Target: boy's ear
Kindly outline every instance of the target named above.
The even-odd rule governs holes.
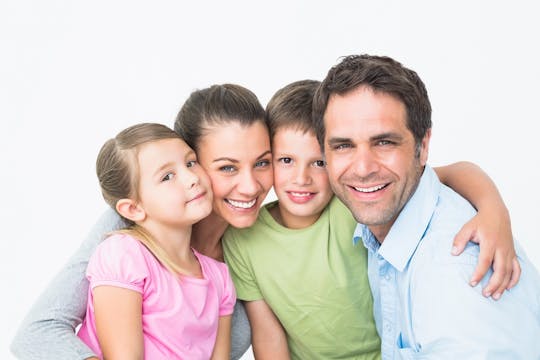
[[[139,222],[145,219],[146,214],[143,208],[138,204],[134,201],[130,199],[122,199],[117,201],[116,205],[116,209],[119,214],[128,219],[134,222]]]

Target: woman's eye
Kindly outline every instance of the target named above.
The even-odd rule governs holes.
[[[292,159],[288,157],[283,157],[278,159],[278,162],[286,164],[290,164],[292,163]]]
[[[313,164],[315,167],[319,167],[324,168],[325,166],[326,165],[324,160],[317,160],[313,162]]]
[[[270,161],[266,159],[262,160],[260,160],[255,163],[255,167],[258,168],[262,167],[266,167],[270,165]]]
[[[187,167],[190,168],[196,165],[197,163],[197,161],[195,160],[191,160],[192,161],[188,161],[186,164]]]
[[[167,173],[162,179],[161,181],[163,182],[171,180],[174,176],[174,174],[172,173]]]
[[[220,171],[230,173],[235,171],[237,169],[234,166],[230,165],[225,165],[227,166],[223,166],[219,168]]]

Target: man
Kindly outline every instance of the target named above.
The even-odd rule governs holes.
[[[471,243],[459,257],[451,256],[450,250],[454,236],[461,226],[475,214],[474,208],[455,192],[441,184],[431,168],[426,165],[431,131],[431,107],[424,84],[415,72],[388,57],[363,55],[347,57],[331,69],[315,95],[313,107],[319,141],[325,152],[330,182],[335,193],[351,211],[358,223],[354,237],[354,241],[361,241],[368,250],[368,274],[374,299],[374,313],[378,332],[382,339],[382,359],[412,358],[433,359],[540,359],[540,276],[518,248],[517,253],[522,269],[521,281],[497,302],[482,296],[480,287],[469,287],[467,280],[471,275],[477,262],[478,246]]]

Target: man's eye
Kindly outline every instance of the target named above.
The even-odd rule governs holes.
[[[335,146],[334,145],[334,149],[338,150],[342,150],[350,148],[352,146],[349,144],[339,144]]]
[[[162,179],[161,181],[163,182],[172,180],[172,179],[174,176],[174,174],[172,173],[167,173]]]
[[[321,167],[321,168],[325,167],[326,164],[324,160],[317,160],[313,162],[313,165],[316,167]]]
[[[394,142],[387,140],[379,140],[377,143],[377,145],[381,146],[385,146],[394,144]]]

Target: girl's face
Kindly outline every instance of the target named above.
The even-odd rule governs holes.
[[[197,144],[199,161],[211,180],[214,197],[213,210],[231,225],[238,228],[249,227],[254,223],[258,215],[261,205],[272,185],[273,179],[271,150],[268,132],[264,122],[257,122],[248,126],[243,126],[236,122],[230,122],[224,124],[212,126],[208,128]]]
[[[190,226],[209,215],[212,210],[212,196],[209,180],[203,169],[197,162],[195,152],[183,141],[179,139],[165,139],[147,143],[143,145],[138,153],[138,161],[140,176],[139,191],[139,205],[144,211],[147,220],[154,221],[173,226]]]

